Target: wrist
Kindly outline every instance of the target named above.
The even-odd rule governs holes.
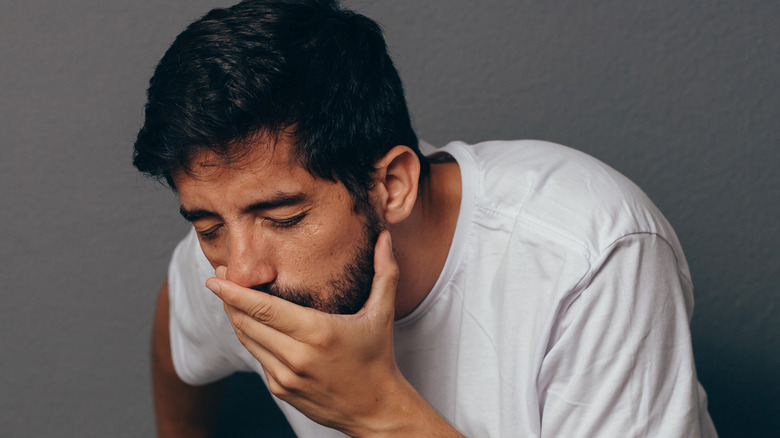
[[[395,382],[389,387],[377,395],[378,409],[348,435],[355,437],[395,437],[402,436],[406,437],[455,436],[462,436],[401,376],[401,380]]]

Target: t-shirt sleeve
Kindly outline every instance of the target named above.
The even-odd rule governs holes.
[[[706,409],[706,396],[697,379],[692,350],[689,322],[693,304],[691,283],[687,275],[681,272],[674,251],[665,240],[654,234],[636,234],[620,238],[594,264],[597,268],[585,287],[561,310],[555,323],[539,376],[539,397],[543,437],[712,437],[717,436]]]
[[[176,247],[169,266],[168,277],[170,311],[169,322],[171,351],[175,370],[182,381],[194,385],[200,385],[216,381],[237,371],[249,371],[250,369],[241,358],[239,353],[243,348],[235,335],[224,311],[222,301],[205,287],[205,281],[214,275],[214,271],[203,254],[194,229]]]

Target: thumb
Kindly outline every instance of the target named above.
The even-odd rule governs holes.
[[[391,323],[394,318],[396,289],[399,275],[399,269],[393,254],[391,237],[388,231],[384,229],[377,240],[374,253],[374,275],[371,289],[369,297],[364,307],[368,314],[376,316],[386,315],[390,317]]]

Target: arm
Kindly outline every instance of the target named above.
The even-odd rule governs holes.
[[[159,293],[153,327],[151,351],[152,378],[155,415],[157,423],[157,432],[159,437],[205,437],[213,435],[219,405],[224,384],[224,379],[211,384],[200,386],[189,385],[180,380],[174,369],[171,355],[169,331],[169,315],[168,284],[167,279]]]
[[[603,256],[603,262],[585,289],[561,314],[538,378],[542,405],[542,436],[591,437],[601,436],[642,437],[715,437],[706,409],[706,403],[696,377],[690,338],[689,319],[692,302],[690,281],[679,270],[673,250],[662,238],[648,234],[638,234],[621,238]]]
[[[397,367],[393,350],[393,332],[395,293],[398,269],[391,251],[389,234],[385,230],[377,241],[374,257],[375,274],[370,295],[364,307],[356,315],[335,315],[301,307],[279,298],[242,287],[224,279],[225,268],[217,268],[217,278],[210,278],[206,285],[225,302],[226,311],[241,342],[263,366],[271,392],[292,405],[315,422],[353,436],[461,436],[408,382]]]

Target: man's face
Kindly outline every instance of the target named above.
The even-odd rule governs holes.
[[[228,279],[242,286],[256,289],[305,306],[332,313],[356,313],[367,300],[373,276],[373,248],[383,225],[370,205],[360,209],[364,214],[356,215],[351,196],[342,184],[315,178],[299,165],[289,162],[288,140],[281,136],[275,148],[255,147],[268,150],[252,154],[231,165],[221,165],[219,159],[211,152],[203,152],[193,160],[191,176],[181,172],[174,175],[183,214],[195,227],[204,253],[213,267],[226,266]]]

